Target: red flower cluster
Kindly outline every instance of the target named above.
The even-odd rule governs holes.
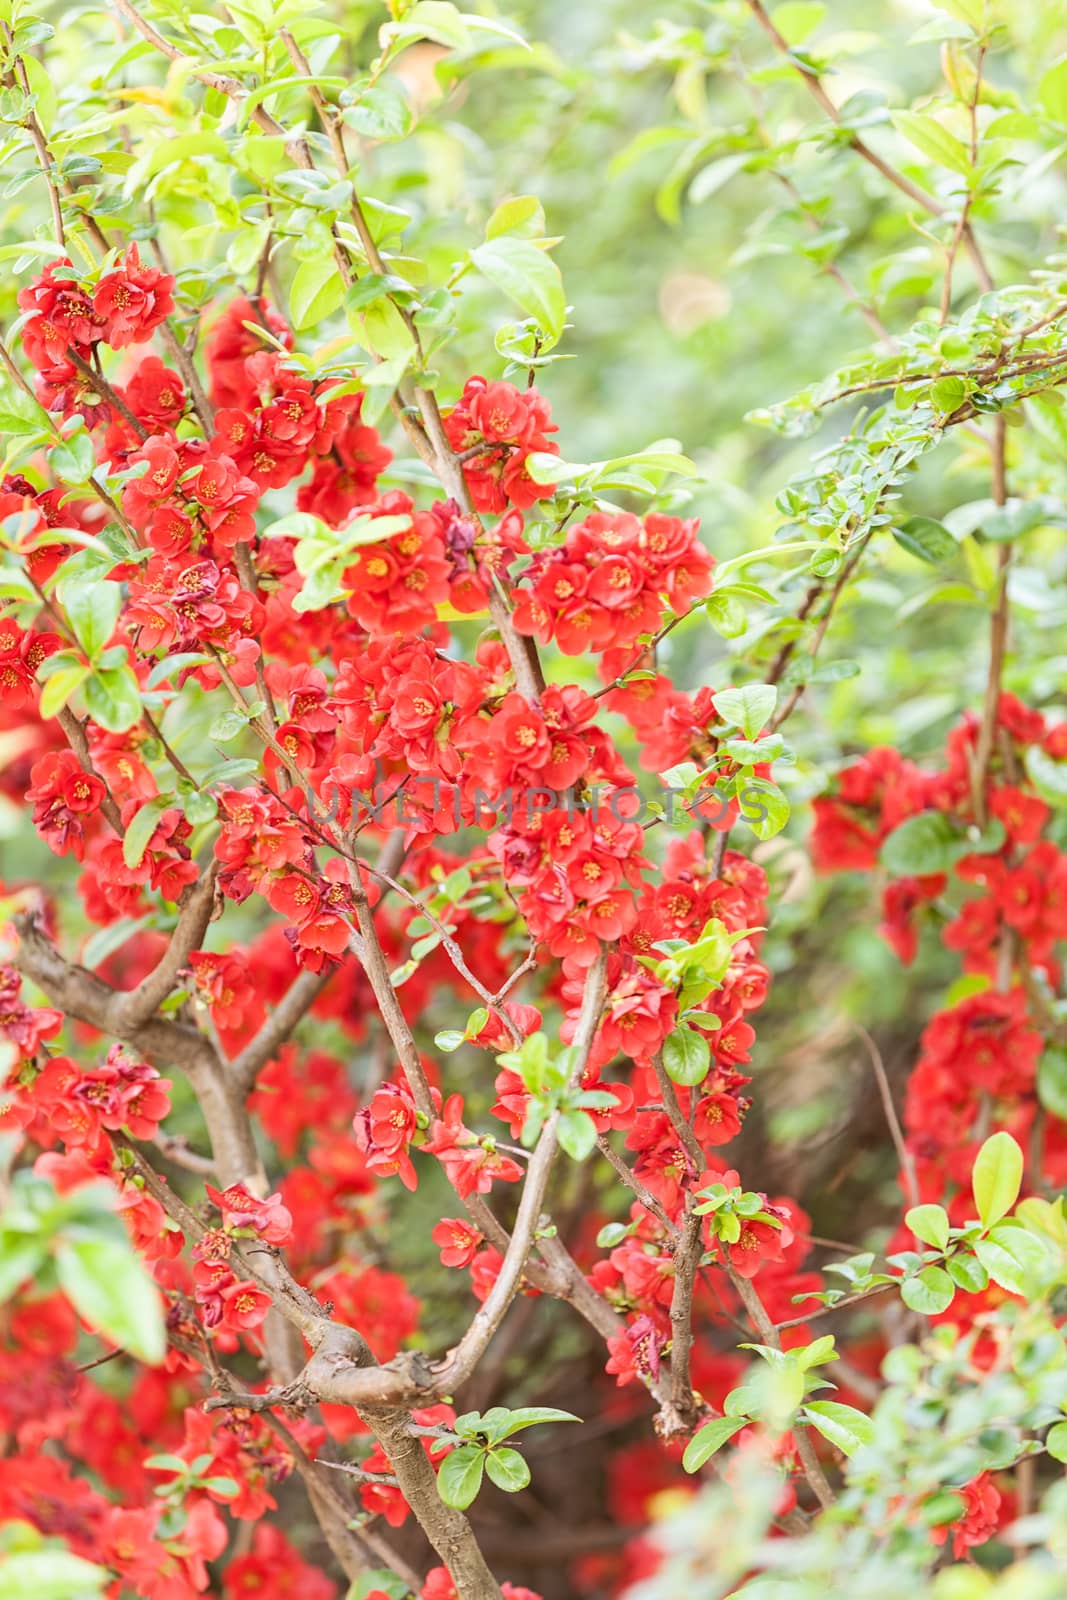
[[[639,822],[625,820],[629,795],[613,809],[614,791],[599,794],[596,811],[557,807],[549,810],[515,809],[510,825],[493,833],[488,843],[518,901],[532,936],[544,942],[552,955],[562,959],[566,970],[586,968],[594,961],[601,942],[614,943],[633,930],[637,921],[636,890],[640,887],[642,870],[649,864],[643,854],[644,834]]]
[[[102,342],[116,349],[147,341],[158,326],[173,312],[175,279],[170,275],[141,263],[137,243],[129,245],[123,262],[101,277],[92,292],[80,280],[70,260],[66,256],[49,263],[35,282],[18,293],[19,306],[28,315],[22,331],[22,344],[28,358],[51,386],[64,386],[78,377],[71,353],[84,362],[91,358],[93,346]]]
[[[69,1147],[84,1147],[91,1156],[102,1144],[109,1149],[104,1133],[125,1130],[136,1139],[152,1139],[170,1108],[170,1081],[162,1078],[156,1069],[145,1062],[129,1058],[121,1045],[113,1045],[101,1065],[84,1070],[68,1056],[54,1056],[33,1082],[30,1103]]]
[[[505,381],[489,382],[478,376],[466,381],[459,403],[445,416],[445,430],[452,449],[465,457],[464,474],[475,510],[498,513],[510,506],[522,510],[555,493],[555,484],[538,484],[526,471],[527,458],[534,453],[558,454],[558,447],[546,436],[558,430],[551,421],[548,404],[535,388],[520,390]]]
[[[964,968],[981,987],[934,1016],[922,1034],[920,1057],[908,1083],[903,1121],[923,1201],[944,1203],[955,1221],[971,1215],[970,1176],[975,1154],[991,1119],[1034,1153],[1033,1177],[1057,1186],[1067,1179],[1067,1150],[1056,1118],[1038,1122],[1037,1066],[1046,1044],[1038,1018],[1033,1015],[1026,984],[1035,968],[1058,980],[1056,946],[1067,934],[1067,857],[1044,832],[1053,814],[1025,777],[1028,750],[1058,762],[1067,754],[1067,725],[1050,723],[1005,692],[996,708],[996,734],[983,830],[976,825],[971,778],[978,723],[970,716],[949,734],[944,768],[926,772],[890,750],[873,751],[840,774],[830,793],[817,801],[813,852],[820,867],[869,871],[878,865],[880,848],[890,833],[913,818],[927,816],[948,850],[942,871],[888,882],[883,890],[883,933],[903,962],[915,958],[924,918],[937,920],[942,944],[961,953]],[[951,1313],[957,1322],[963,1314],[964,1297],[958,1296]]]
[[[85,822],[98,811],[106,793],[105,784],[97,777],[85,772],[73,752],[62,750],[43,757],[33,764],[30,787],[25,798],[33,804],[33,822],[38,831],[57,855],[71,853],[79,861],[83,860],[85,847]]]
[[[57,634],[31,630],[23,631],[12,618],[0,616],[0,695],[8,711],[15,711],[33,705],[37,694],[35,675],[42,662],[61,647],[62,642]]]
[[[659,626],[665,607],[681,614],[710,591],[713,560],[697,538],[697,522],[653,513],[641,519],[629,513],[594,513],[569,530],[562,548],[535,557],[528,574],[530,587],[520,591],[514,619],[517,629],[544,644],[553,639],[565,654],[575,655],[633,646],[642,635],[653,634]]]
[[[237,1183],[220,1192],[210,1184],[204,1185],[207,1196],[223,1214],[223,1227],[229,1231],[242,1233],[248,1229],[265,1243],[278,1246],[287,1242],[292,1232],[292,1216],[277,1193],[260,1199],[253,1195],[244,1184]]]
[[[358,1111],[353,1124],[357,1145],[364,1155],[368,1169],[380,1176],[398,1175],[406,1188],[413,1191],[417,1185],[417,1178],[409,1154],[410,1147],[419,1129],[418,1116],[414,1102],[407,1088],[387,1083],[375,1093],[369,1104]]]

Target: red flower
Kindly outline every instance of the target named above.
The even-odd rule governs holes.
[[[236,1183],[221,1192],[209,1184],[204,1187],[208,1197],[222,1212],[224,1228],[251,1228],[267,1243],[277,1245],[285,1243],[291,1235],[292,1217],[278,1194],[272,1194],[263,1199],[256,1198],[243,1184]]]
[[[483,1235],[469,1223],[461,1219],[444,1219],[434,1227],[431,1237],[440,1248],[442,1265],[449,1267],[464,1267],[469,1266],[483,1241]]]
[[[115,349],[144,342],[174,309],[173,291],[175,284],[174,277],[158,269],[141,265],[137,243],[129,245],[123,265],[102,277],[94,293],[93,314],[103,328],[102,338]]]
[[[236,1280],[222,1287],[219,1291],[223,1305],[223,1320],[226,1327],[235,1330],[250,1330],[260,1325],[265,1318],[271,1306],[271,1296],[258,1288],[252,1280]]]
[[[994,1484],[989,1471],[984,1471],[960,1490],[965,1504],[965,1510],[957,1520],[949,1525],[936,1527],[930,1531],[934,1544],[943,1544],[951,1531],[953,1543],[953,1554],[957,1560],[964,1560],[969,1549],[985,1542],[996,1532],[999,1525],[1003,1497]]]

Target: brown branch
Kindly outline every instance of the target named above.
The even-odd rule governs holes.
[[[666,1071],[661,1052],[657,1052],[653,1064],[664,1108],[693,1168],[694,1176],[698,1176],[706,1166],[705,1156],[692,1128],[681,1110],[674,1085]]]
[[[251,1089],[261,1068],[274,1056],[312,1006],[336,972],[336,968],[328,965],[322,973],[302,971],[294,980],[256,1035],[232,1061],[230,1070],[234,1083],[244,1092]]]
[[[177,336],[168,320],[158,329],[161,340],[178,367],[181,376],[189,392],[191,403],[206,436],[212,435],[214,431],[215,411],[201,383],[192,354]]]
[[[436,1475],[420,1439],[411,1435],[407,1413],[390,1411],[382,1414],[367,1412],[367,1419],[375,1436],[393,1467],[400,1489],[434,1548],[448,1569],[460,1600],[501,1600],[501,1589],[488,1566],[465,1514],[443,1504],[438,1492]]]
[[[984,826],[988,816],[987,795],[989,772],[995,745],[996,723],[1007,644],[1010,608],[1008,587],[1012,549],[1010,543],[1003,543],[998,549],[997,590],[990,631],[990,652],[982,714],[971,767],[972,802],[978,826]],[[991,472],[993,501],[1002,507],[1007,501],[1006,469],[1006,422],[1002,413],[994,419]]]
[[[639,1201],[660,1223],[671,1240],[676,1241],[680,1238],[679,1230],[658,1198],[645,1186],[632,1169],[614,1149],[605,1135],[599,1135],[597,1141],[597,1148],[612,1167],[621,1180],[633,1193]]]
[[[187,964],[192,953],[200,948],[215,909],[215,883],[219,864],[212,858],[195,883],[186,888],[179,903],[179,916],[166,950],[155,968],[135,988],[124,995],[121,1006],[114,1009],[113,1028],[121,1034],[127,1033],[150,1019],[172,990],[180,972]]]
[[[66,245],[60,190],[56,175],[55,165],[43,131],[32,108],[21,123],[31,139],[39,167],[46,180],[53,225],[58,244],[65,249]],[[32,104],[33,96],[24,63],[16,54],[13,73],[4,74],[3,83],[11,88],[16,85]],[[14,35],[6,22],[0,25],[0,31],[9,49],[14,49]]]
[[[670,1373],[670,1409],[664,1408],[657,1420],[658,1431],[666,1438],[676,1431],[691,1432],[702,1412],[693,1393],[690,1364],[693,1341],[692,1320],[694,1286],[703,1248],[702,1219],[693,1209],[691,1193],[686,1193],[686,1216],[681,1238],[674,1255],[675,1274],[669,1315],[671,1328]]]
[[[958,249],[968,230],[968,221],[974,198],[974,187],[969,183],[947,253],[940,305],[939,324],[943,327],[948,319],[951,305],[953,272]],[[968,109],[970,130],[969,149],[970,164],[972,171],[977,167],[979,136],[977,118],[977,110],[981,95],[982,75],[987,46],[983,42],[978,49],[974,86]]]
[[[72,346],[68,346],[65,353],[66,359],[70,362],[99,397],[124,418],[127,423],[142,441],[146,440],[149,436],[148,430],[104,376],[78,353]]]
[[[815,659],[827,632],[836,606],[842,595],[849,580],[858,566],[873,536],[873,527],[862,538],[857,545],[854,552],[844,564],[827,599],[826,608],[815,632],[808,653],[811,660]],[[801,683],[794,687],[784,703],[776,712],[768,724],[768,732],[776,732],[786,721],[804,694],[807,684]]]
[[[906,1144],[894,1102],[891,1088],[880,1050],[870,1033],[858,1022],[853,1025],[866,1047],[875,1076],[886,1119],[897,1156],[901,1172],[904,1177],[911,1206],[917,1206],[921,1200],[914,1160]]]

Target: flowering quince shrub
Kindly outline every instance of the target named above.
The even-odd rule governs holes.
[[[6,217],[0,513],[0,711],[4,844],[0,962],[0,1595],[225,1600],[551,1600],[564,1595],[814,1597],[845,1578],[857,1594],[961,1599],[1062,1594],[1067,1411],[1067,996],[1067,741],[1061,659],[1016,681],[1012,603],[1062,576],[1065,276],[1044,234],[1027,277],[994,232],[1013,169],[1047,184],[1067,119],[1067,61],[1042,61],[1030,110],[997,71],[1013,20],[983,0],[942,5],[917,44],[941,43],[941,79],[908,111],[833,97],[834,38],[821,39],[823,6],[666,6],[653,38],[626,37],[627,71],[670,68],[680,122],[640,130],[618,161],[684,144],[655,201],[668,223],[742,170],[784,183],[804,250],[863,317],[874,345],[814,387],[753,417],[799,439],[834,405],[868,397],[843,436],[795,472],[748,548],[730,555],[695,514],[717,482],[668,438],[592,463],[567,459],[582,424],[555,406],[571,315],[540,203],[526,194],[457,209],[421,188],[427,150],[444,166],[470,80],[570,70],[496,11],[421,0],[315,7],[251,0],[194,13],[163,0],[79,14],[71,42],[17,0],[1,0],[0,120],[27,214]],[[879,1127],[847,1245],[816,1231],[833,1190],[789,1179],[762,1134],[760,1039],[790,966],[778,927],[811,941],[789,873],[798,855],[839,904],[863,901],[899,967],[938,973],[895,1085],[869,1032]],[[818,687],[855,676],[833,644],[873,563],[970,564],[911,608],[973,604],[980,659],[914,745],[869,737],[873,714],[827,746]],[[910,230],[866,299],[841,264],[850,226],[826,221],[841,172],[856,172],[918,214],[937,269],[925,277]],[[693,86],[715,72],[748,109],[720,141]],[[567,1507],[591,1438],[599,1500],[590,1538]],[[937,446],[983,486],[970,502],[919,465]]]

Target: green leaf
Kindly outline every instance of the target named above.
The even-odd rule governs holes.
[[[1045,1444],[1049,1455],[1055,1460],[1062,1463],[1067,1463],[1067,1422],[1060,1422],[1051,1427],[1045,1439]]]
[[[921,1241],[938,1249],[944,1249],[948,1241],[949,1229],[949,1217],[942,1206],[935,1204],[925,1204],[910,1208],[905,1215],[905,1223]]]
[[[958,376],[947,376],[938,379],[929,387],[928,396],[931,405],[940,413],[949,415],[956,411],[966,400],[970,391],[967,382]]]
[[[63,604],[69,621],[80,646],[90,660],[94,660],[107,645],[114,632],[122,607],[122,591],[119,584],[106,580],[93,583],[76,583],[63,590]]]
[[[772,838],[782,831],[788,822],[791,812],[790,803],[781,788],[770,780],[753,777],[747,777],[740,786],[738,794],[740,815],[754,834],[761,840]]]
[[[773,685],[751,685],[741,688],[722,689],[711,697],[717,715],[726,723],[740,727],[748,739],[754,740],[770,720],[777,702],[777,688]]]
[[[786,0],[781,4],[777,5],[771,14],[774,25],[790,47],[800,44],[820,26],[827,14],[827,7],[818,0]]]
[[[59,1283],[83,1321],[150,1366],[160,1364],[167,1350],[162,1300],[157,1287],[129,1244],[99,1237],[61,1240],[54,1256]]]
[[[84,684],[84,696],[86,707],[92,719],[109,732],[123,733],[141,720],[143,710],[138,683],[131,670],[127,667],[98,670]]]
[[[295,329],[299,331],[317,326],[338,310],[345,298],[345,289],[332,254],[326,253],[312,257],[301,263],[294,276],[290,290],[290,310]]]
[[[83,429],[53,446],[49,452],[49,465],[57,478],[68,484],[80,485],[89,481],[95,465],[95,455],[92,439]]]
[[[800,1416],[810,1422],[826,1439],[846,1456],[850,1457],[862,1446],[871,1442],[874,1436],[874,1424],[871,1418],[858,1409],[842,1403],[830,1401],[808,1401],[801,1411]]]
[[[62,1549],[20,1550],[0,1559],[0,1595],[5,1600],[89,1600],[101,1594],[105,1585],[111,1582],[111,1574],[102,1567]]]
[[[518,195],[506,199],[495,208],[486,223],[486,239],[491,240],[506,235],[513,235],[530,238],[544,236],[545,218],[543,208],[537,197],[530,195]]]
[[[1003,505],[992,505],[981,520],[981,531],[987,539],[1001,543],[1011,542],[1034,529],[1052,524],[1062,526],[1065,520],[1062,504],[1050,496],[1041,496],[1030,500],[1012,497]]]
[[[748,1424],[748,1416],[716,1418],[704,1425],[690,1440],[683,1454],[682,1464],[686,1473],[695,1473],[731,1438]]]
[[[1027,772],[1042,798],[1053,807],[1067,806],[1067,763],[1056,760],[1038,745],[1033,745],[1026,751],[1024,759]]]
[[[230,709],[222,714],[213,721],[208,731],[208,738],[217,742],[228,742],[237,737],[247,726],[251,719],[247,714],[239,712],[235,709]]]
[[[528,1427],[555,1422],[581,1422],[580,1418],[574,1414],[557,1408],[532,1406],[513,1409],[497,1407],[486,1413],[482,1421],[488,1423],[490,1418],[494,1418],[492,1427],[486,1429],[487,1435],[497,1443]],[[494,1415],[498,1412],[504,1413],[498,1418]]]
[[[1000,1131],[987,1138],[975,1160],[972,1176],[972,1187],[979,1218],[988,1229],[1011,1209],[1019,1195],[1024,1169],[1023,1153],[1014,1138],[1005,1131]]]
[[[341,119],[365,138],[380,141],[402,138],[410,132],[413,122],[412,113],[398,82],[387,78],[360,90],[358,100],[344,111]]]
[[[914,146],[936,163],[969,177],[973,174],[969,153],[965,145],[932,116],[910,111],[891,112],[891,122]]]
[[[692,1087],[699,1085],[707,1075],[710,1068],[710,1045],[704,1034],[684,1025],[667,1036],[663,1048],[663,1063],[668,1076],[675,1082],[685,1086]]]
[[[1067,1047],[1053,1044],[1047,1046],[1040,1059],[1037,1072],[1036,1086],[1038,1098],[1043,1106],[1057,1118],[1067,1119]]]
[[[186,793],[182,801],[182,810],[187,821],[194,827],[214,821],[218,813],[218,800],[208,789],[200,789]]]
[[[927,876],[950,871],[955,861],[960,838],[947,818],[941,812],[927,811],[907,819],[889,834],[882,844],[881,858],[888,871],[895,877]]]
[[[557,1135],[559,1143],[563,1150],[576,1161],[584,1161],[595,1147],[597,1135],[595,1124],[585,1111],[575,1109],[562,1112],[557,1127]]]
[[[946,1269],[955,1284],[966,1292],[973,1293],[982,1292],[988,1285],[988,1272],[973,1255],[959,1254],[949,1258],[946,1263]]]
[[[405,13],[402,21],[384,25],[380,31],[379,37],[382,44],[394,38],[399,42],[425,38],[457,50],[465,49],[469,37],[466,26],[466,20],[450,0],[417,0],[417,4]]]
[[[508,234],[488,240],[470,251],[471,259],[477,269],[529,315],[533,316],[556,343],[563,331],[566,309],[562,279],[558,267],[551,257],[531,242]]]
[[[126,866],[132,870],[139,866],[152,836],[158,826],[161,814],[171,802],[171,796],[157,796],[143,804],[129,821],[123,840],[123,858]]]
[[[1051,119],[1061,125],[1067,126],[1067,57],[1062,57],[1045,71],[1038,84],[1038,97],[1044,110]]]
[[[51,430],[51,419],[38,402],[19,388],[0,396],[0,433],[16,438],[41,433],[48,434]]]
[[[35,1276],[45,1257],[44,1242],[38,1237],[5,1230],[0,1233],[0,1307],[12,1297],[21,1284]]]
[[[437,1486],[441,1501],[455,1509],[464,1510],[472,1504],[482,1485],[486,1452],[476,1445],[463,1445],[452,1451],[443,1461],[437,1476]]]
[[[531,1476],[529,1467],[524,1457],[516,1450],[509,1448],[491,1449],[486,1456],[485,1464],[490,1480],[500,1489],[509,1493],[519,1492],[529,1484]]]
[[[1009,1292],[1031,1299],[1036,1299],[1047,1291],[1060,1275],[1062,1264],[1059,1251],[1052,1241],[1039,1233],[1011,1221],[1004,1221],[995,1225],[987,1237],[977,1240],[974,1247],[976,1255],[994,1282]]]
[[[955,1295],[955,1286],[949,1275],[941,1268],[935,1265],[929,1265],[916,1275],[903,1280],[900,1288],[901,1298],[910,1309],[925,1315],[938,1315],[949,1307]]]
[[[737,638],[743,635],[747,628],[747,615],[742,603],[728,590],[711,595],[705,603],[705,610],[713,626],[722,637],[729,639]]]
[[[75,664],[52,674],[44,685],[40,698],[39,706],[40,716],[45,720],[54,717],[86,679],[90,676],[91,669],[87,665]]]
[[[926,517],[912,517],[907,519],[898,527],[893,527],[892,534],[897,543],[910,554],[932,565],[937,565],[951,559],[958,551],[957,541],[943,524]]]

